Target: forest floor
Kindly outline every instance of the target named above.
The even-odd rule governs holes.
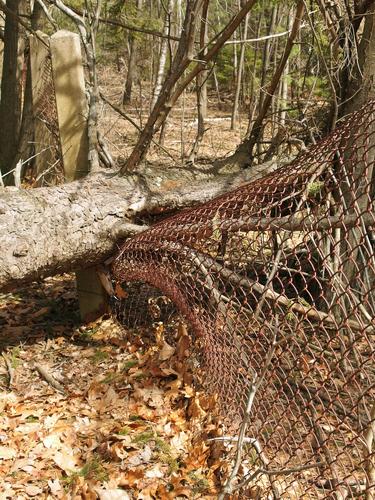
[[[212,399],[196,391],[192,384],[192,376],[184,360],[190,355],[190,342],[185,324],[181,320],[174,321],[166,341],[165,326],[160,322],[140,330],[128,330],[106,315],[91,324],[80,324],[74,276],[65,275],[49,279],[12,294],[0,295],[0,499],[80,499],[124,500],[129,499],[215,498],[222,474],[226,472],[228,466],[217,443],[208,440],[218,434],[218,424],[212,421]]]

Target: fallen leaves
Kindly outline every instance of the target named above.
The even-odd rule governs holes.
[[[17,450],[16,450],[13,448],[6,446],[0,446],[0,460],[8,460],[16,457],[17,455]]]
[[[15,373],[11,389],[7,385],[7,368],[0,361],[0,498],[85,499],[117,500],[138,499],[215,498],[218,484],[215,472],[221,461],[209,462],[211,446],[205,437],[216,430],[209,415],[215,403],[214,399],[196,392],[192,384],[193,375],[187,361],[191,356],[191,341],[185,324],[179,320],[167,336],[165,324],[161,323],[142,331],[130,333],[106,317],[85,326],[75,325],[70,319],[51,316],[56,309],[54,303],[65,297],[76,308],[71,291],[73,282],[66,277],[47,280],[39,302],[37,290],[31,288],[29,300],[26,292],[13,300],[10,293],[0,301],[0,315],[7,321],[5,331],[30,338],[34,330],[39,332],[28,344],[20,343],[15,347],[7,349],[6,355]],[[40,377],[33,368],[36,364],[45,368],[47,375],[64,387],[64,394],[58,392],[44,376]]]

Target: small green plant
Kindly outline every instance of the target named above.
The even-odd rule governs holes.
[[[83,331],[79,333],[79,338],[83,341],[87,342],[91,341],[94,334],[98,331],[99,327],[91,327],[93,328],[88,328]]]
[[[121,374],[114,372],[109,372],[100,382],[100,383],[105,384],[111,383],[111,382],[115,381],[121,377]]]
[[[138,365],[138,360],[134,359],[130,359],[125,362],[122,368],[123,371],[127,371],[134,367],[134,366]]]
[[[120,435],[129,435],[131,431],[131,428],[129,426],[125,426],[117,433]]]
[[[102,362],[107,359],[108,359],[109,355],[108,353],[99,349],[97,349],[93,355],[90,359],[91,359],[93,363],[98,364]]]
[[[101,482],[108,480],[108,475],[98,457],[94,457],[93,459],[88,461],[81,469],[78,474],[85,479],[94,479]]]
[[[297,319],[297,317],[293,312],[289,311],[286,315],[286,320],[288,323],[292,323],[292,324],[296,323]]]
[[[155,444],[155,448],[158,454],[159,460],[169,466],[169,473],[177,472],[179,468],[179,464],[177,460],[173,455],[170,445],[161,438],[159,437],[154,438]]]
[[[155,439],[155,434],[152,430],[148,430],[138,434],[132,439],[133,443],[137,444],[142,445],[148,444],[150,441]]]
[[[10,356],[10,360],[12,368],[15,369],[19,366],[21,362],[19,358],[20,353],[20,349],[18,347],[14,347],[11,351]]]
[[[27,416],[25,420],[28,422],[35,422],[39,421],[39,417],[38,417],[34,415],[30,415],[28,416]]]
[[[141,445],[145,445],[151,443],[154,445],[154,449],[156,453],[159,460],[163,463],[169,466],[169,473],[177,472],[179,468],[178,462],[172,453],[170,445],[159,436],[151,429],[143,432],[135,436],[132,440],[134,444]]]
[[[138,415],[133,414],[129,416],[129,420],[132,421],[139,421],[143,419]]]
[[[306,307],[311,307],[311,304],[303,298],[301,297],[299,297],[298,302],[302,305]]]

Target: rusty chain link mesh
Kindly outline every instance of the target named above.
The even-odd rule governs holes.
[[[300,155],[288,166],[209,202],[165,220],[125,242],[114,262],[113,273],[117,283],[140,281],[155,287],[171,299],[191,325],[198,357],[197,378],[209,392],[218,396],[218,410],[232,435],[240,427],[250,393],[255,399],[248,407],[247,450],[248,487],[258,487],[262,498],[375,498],[375,371],[374,358],[375,310],[375,219],[374,210],[375,102],[371,102],[358,112],[352,115],[327,138]]]
[[[35,124],[35,148],[37,168],[37,181],[38,185],[47,186],[53,184],[59,184],[64,182],[64,169],[60,138],[56,100],[52,66],[52,58],[49,50],[42,62],[42,66],[39,70],[38,75],[38,81],[33,83],[34,92],[33,99],[33,109]]]

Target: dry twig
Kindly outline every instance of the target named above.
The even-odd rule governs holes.
[[[38,364],[34,364],[33,369],[38,372],[39,375],[52,387],[60,393],[64,395],[65,395],[65,391],[63,386],[47,371],[46,367],[43,366]]]
[[[14,378],[14,369],[12,365],[11,361],[8,356],[4,353],[2,353],[2,356],[4,360],[8,373],[8,388],[11,388],[13,384]]]

